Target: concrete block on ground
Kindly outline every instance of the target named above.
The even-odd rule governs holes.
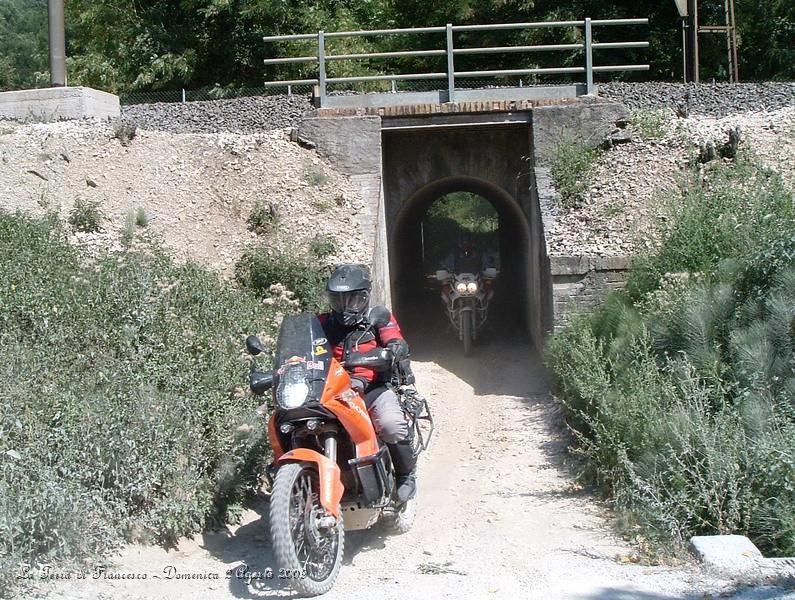
[[[105,92],[86,87],[56,87],[37,89],[0,92],[0,118],[28,121],[32,120],[42,122],[88,118],[99,118],[120,117],[120,105],[118,96]]]
[[[715,535],[713,536],[693,536],[690,541],[690,548],[693,553],[700,561],[719,572],[728,575],[741,575],[757,570],[763,560],[763,556],[757,547],[747,537],[739,535]]]

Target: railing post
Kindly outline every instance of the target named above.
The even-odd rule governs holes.
[[[592,27],[591,18],[586,18],[584,28],[585,60],[586,82],[587,95],[594,95],[593,65],[592,44]]]
[[[325,103],[326,93],[326,76],[325,53],[325,42],[324,31],[318,31],[318,52],[319,74],[319,81],[320,105],[322,108]]]
[[[446,26],[446,40],[447,62],[448,95],[448,102],[455,102],[455,82],[454,65],[453,42],[453,33],[452,24],[448,23]]]

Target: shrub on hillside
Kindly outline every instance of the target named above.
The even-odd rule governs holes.
[[[97,202],[92,201],[81,198],[77,198],[73,208],[69,215],[68,222],[75,231],[86,232],[94,232],[99,231],[101,221],[103,217]]]
[[[157,251],[100,256],[90,262],[71,246],[59,221],[0,213],[0,431],[0,586],[12,584],[19,562],[61,562],[108,550],[123,539],[172,540],[224,517],[228,505],[256,486],[256,467],[268,459],[263,428],[252,416],[257,401],[244,391],[249,368],[243,350],[245,333],[275,331],[275,314],[250,294],[222,285],[215,276],[193,264],[177,265]]]
[[[750,536],[765,552],[788,555],[795,553],[795,242],[792,198],[776,176],[748,163],[721,165],[707,177],[705,187],[689,191],[670,225],[659,253],[645,258],[632,274],[630,294],[613,293],[602,308],[577,320],[550,341],[547,355],[590,477],[611,495],[618,509],[642,526],[646,535],[664,545],[685,541],[693,534],[742,533]]]
[[[598,151],[588,147],[583,143],[575,140],[561,140],[556,147],[550,163],[550,173],[555,183],[559,193],[562,206],[567,209],[577,208],[583,204],[588,187],[588,180],[589,174],[598,155]]]
[[[662,244],[656,253],[636,261],[627,287],[635,301],[656,287],[665,273],[680,272],[704,272],[716,269],[721,262],[728,260],[742,260],[770,246],[769,242],[783,232],[791,232],[795,213],[791,194],[779,175],[753,162],[749,156],[743,156],[734,163],[715,162],[700,183],[694,175],[683,197],[672,201]]]
[[[325,276],[323,268],[316,264],[318,259],[265,247],[256,247],[246,252],[237,263],[235,272],[237,283],[263,297],[270,297],[272,286],[278,284],[290,292],[298,302],[299,307],[303,310],[317,310],[325,305],[324,290]]]

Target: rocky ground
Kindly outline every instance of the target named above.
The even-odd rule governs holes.
[[[741,83],[737,84],[721,83],[686,84],[661,82],[628,83],[624,82],[613,82],[599,85],[598,96],[621,102],[631,110],[638,109],[660,109],[678,111],[684,115],[700,115],[719,117],[750,112],[766,112],[790,106],[795,106],[795,82]]]
[[[258,96],[224,100],[181,103],[160,103],[125,106],[122,112],[125,119],[136,123],[140,128],[178,133],[215,133],[226,132],[248,134],[294,126],[305,111],[311,108],[308,96],[275,96]]]
[[[658,224],[680,195],[686,173],[694,173],[693,160],[700,144],[712,141],[718,147],[727,140],[729,130],[739,126],[742,133],[740,151],[778,172],[795,193],[795,164],[792,159],[795,149],[795,98],[787,97],[789,105],[763,110],[747,110],[721,116],[692,113],[687,117],[678,116],[672,108],[652,109],[645,107],[655,105],[646,95],[637,100],[645,108],[636,108],[631,114],[631,140],[599,153],[591,170],[583,175],[589,185],[582,206],[568,211],[561,211],[548,235],[550,254],[554,256],[580,255],[589,256],[629,256],[653,248],[659,240]],[[729,98],[726,105],[733,110],[740,110],[740,105],[731,108]]]
[[[139,128],[128,144],[114,136],[114,127],[107,123],[86,121],[45,124],[1,124],[0,129],[0,208],[41,214],[54,210],[66,220],[78,199],[98,202],[103,216],[100,233],[74,233],[76,243],[118,247],[124,230],[138,209],[144,211],[150,223],[146,230],[162,238],[165,245],[177,258],[197,260],[228,276],[245,248],[261,242],[271,247],[306,252],[311,241],[332,239],[336,250],[326,260],[367,260],[371,254],[367,247],[352,248],[346,241],[359,232],[356,216],[361,204],[355,188],[314,153],[288,140],[284,131],[255,133],[178,134]],[[272,224],[259,234],[249,229],[247,219],[258,202],[273,212]]]

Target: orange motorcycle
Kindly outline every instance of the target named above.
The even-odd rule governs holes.
[[[281,327],[273,363],[274,371],[265,372],[254,369],[250,376],[250,388],[259,395],[271,390],[273,406],[268,422],[268,437],[275,457],[271,470],[270,524],[272,545],[280,570],[303,595],[322,595],[332,587],[342,563],[345,530],[365,529],[386,518],[400,532],[407,531],[412,524],[416,508],[415,499],[400,504],[395,496],[395,476],[388,449],[377,438],[362,395],[353,389],[346,367],[363,366],[392,373],[391,383],[400,400],[410,426],[415,455],[427,448],[433,429],[433,422],[427,403],[412,385],[404,385],[392,351],[384,348],[353,355],[343,363],[334,359],[320,323],[313,313],[285,317]],[[374,309],[370,316],[370,327],[377,328],[388,323],[390,315],[386,309]],[[246,341],[247,351],[255,357],[265,350],[256,336],[249,336]]]

